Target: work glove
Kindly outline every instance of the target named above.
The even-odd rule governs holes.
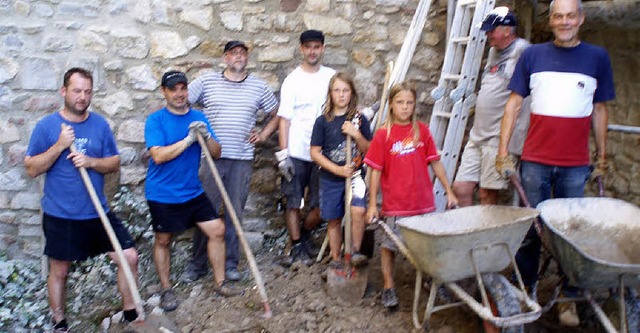
[[[205,141],[211,138],[211,134],[208,129],[206,124],[202,121],[194,121],[190,123],[189,128],[191,132],[194,132],[194,136],[195,136],[195,132],[202,134],[201,135],[205,140]]]
[[[507,178],[512,174],[515,174],[516,170],[516,160],[514,156],[510,154],[506,156],[496,156],[495,161],[495,167],[497,171],[502,177]]]
[[[284,178],[287,182],[291,181],[295,173],[294,166],[292,161],[288,154],[288,150],[285,148],[275,153],[275,156],[278,162],[278,167],[280,172]]]
[[[372,107],[367,107],[362,110],[361,112],[367,119],[367,120],[371,121],[371,120],[375,115],[379,109],[380,107],[380,102],[378,101],[371,106]]]
[[[365,196],[366,190],[366,186],[364,180],[361,176],[361,170],[356,170],[358,171],[355,171],[352,177],[351,183],[352,189],[352,197],[354,198],[363,199]]]
[[[605,158],[599,157],[596,161],[593,167],[594,167],[592,172],[591,173],[591,179],[594,180],[598,177],[601,176],[599,177],[605,176],[609,168],[609,164],[607,160]]]

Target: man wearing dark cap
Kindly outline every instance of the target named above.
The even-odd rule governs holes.
[[[511,93],[506,105],[502,125],[496,167],[502,174],[515,171],[507,149],[514,131],[516,117],[525,97],[532,95],[530,123],[522,154],[521,171],[522,185],[530,203],[534,207],[550,197],[559,198],[583,197],[585,185],[590,173],[589,137],[593,127],[595,147],[595,167],[592,176],[602,176],[607,172],[606,149],[608,111],[605,103],[615,98],[615,92],[611,65],[607,50],[581,41],[578,32],[585,19],[584,11],[580,0],[555,0],[549,4],[549,25],[554,35],[554,41],[533,45],[525,50],[517,64],[508,87]],[[526,286],[533,290],[536,284],[541,244],[538,236],[532,227],[516,256],[516,260]],[[560,323],[567,326],[580,325],[575,302],[565,302],[558,305]],[[577,291],[565,286],[564,291],[566,297]]]
[[[302,56],[302,63],[287,76],[282,84],[281,91],[280,107],[277,113],[280,119],[279,126],[279,139],[280,149],[276,154],[279,169],[282,174],[282,191],[287,200],[286,221],[290,238],[293,244],[289,258],[285,263],[290,264],[298,260],[307,265],[312,264],[307,238],[310,231],[321,222],[319,211],[319,184],[318,167],[312,161],[310,155],[311,135],[316,118],[321,115],[322,107],[326,100],[329,82],[336,71],[321,64],[324,53],[324,36],[322,32],[317,30],[307,30],[300,35],[300,49]],[[304,194],[307,187],[309,188],[308,197],[308,205],[310,209],[302,226],[300,226],[301,210],[304,204]]]
[[[200,104],[204,107],[204,112],[218,136],[222,149],[222,155],[215,163],[237,216],[241,218],[248,196],[254,155],[255,145],[268,139],[278,125],[278,120],[275,115],[278,103],[274,94],[264,81],[247,71],[249,51],[245,43],[236,39],[225,44],[223,60],[226,66],[222,72],[217,71],[207,73],[199,77],[189,85],[189,103]],[[225,214],[226,270],[227,279],[236,281],[241,279],[241,275],[237,268],[240,255],[239,240],[229,213]],[[186,282],[193,282],[207,273],[206,239],[200,231],[196,230],[193,237],[193,258],[180,278]],[[221,209],[222,199],[207,163],[202,163],[201,178],[206,193],[216,209]],[[261,109],[270,119],[262,130],[256,129],[256,119]]]
[[[460,206],[469,206],[473,204],[474,191],[478,188],[480,204],[497,204],[500,190],[508,188],[508,180],[503,178],[495,169],[495,159],[498,149],[501,123],[505,105],[510,93],[507,87],[517,61],[524,50],[529,46],[528,42],[516,36],[517,21],[513,13],[506,7],[497,7],[486,16],[482,23],[481,30],[485,32],[491,47],[482,77],[481,84],[476,103],[473,127],[470,132],[468,141],[464,149],[460,164],[453,187]],[[530,100],[526,99],[516,125],[516,131],[509,147],[509,154],[520,156],[528,124]]]
[[[225,254],[224,232],[225,228],[206,196],[198,177],[198,168],[202,151],[197,139],[198,133],[204,138],[209,151],[214,158],[220,157],[221,147],[204,114],[188,107],[188,94],[187,79],[184,73],[177,71],[170,71],[163,74],[161,87],[167,106],[151,114],[147,119],[145,126],[145,136],[146,146],[151,156],[145,186],[145,192],[151,214],[153,228],[155,233],[153,249],[155,267],[159,277],[162,289],[160,306],[166,311],[173,311],[179,305],[170,281],[170,252],[172,235],[196,226],[208,237],[207,245],[209,261],[214,271],[214,290],[224,296],[235,295],[235,291],[225,284],[224,258]]]

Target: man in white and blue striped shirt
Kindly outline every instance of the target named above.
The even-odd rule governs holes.
[[[278,102],[274,94],[264,81],[247,72],[249,49],[243,41],[230,41],[225,45],[223,58],[226,68],[221,72],[210,72],[199,77],[189,84],[189,102],[201,104],[204,108],[204,112],[215,132],[222,147],[222,155],[215,163],[237,215],[241,217],[247,199],[252,171],[252,163],[254,156],[255,144],[266,140],[278,126],[278,118],[276,114]],[[228,280],[239,280],[241,276],[237,269],[239,257],[239,240],[229,214],[225,214],[226,276]],[[185,282],[195,281],[207,273],[206,239],[202,233],[195,231],[193,241],[194,256],[182,278]],[[202,162],[202,182],[206,193],[216,209],[220,208],[222,201],[220,194],[207,164]],[[258,110],[262,110],[272,118],[260,132],[255,129]]]

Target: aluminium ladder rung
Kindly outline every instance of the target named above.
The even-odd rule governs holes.
[[[458,2],[458,6],[468,6],[473,7],[471,6],[476,6],[477,2],[477,0],[459,0]]]
[[[436,116],[446,118],[450,118],[454,115],[450,112],[434,111],[432,112],[432,116]]]
[[[442,73],[441,78],[445,80],[456,81],[462,79],[463,76],[459,74],[443,74]]]
[[[454,43],[467,44],[471,38],[470,36],[461,36],[463,37],[458,37],[452,38],[451,37],[450,42]]]

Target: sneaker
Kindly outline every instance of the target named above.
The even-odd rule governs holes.
[[[175,310],[178,306],[178,302],[177,298],[175,294],[171,288],[168,288],[161,291],[160,306],[164,311],[169,312]]]
[[[391,288],[387,289],[383,289],[381,299],[382,301],[382,305],[387,308],[393,308],[398,306],[398,299],[396,293],[395,288]]]
[[[69,330],[68,325],[66,319],[62,319],[56,323],[56,322],[52,320],[54,325],[53,328],[52,332],[55,333],[67,333]]]
[[[344,269],[344,265],[342,261],[336,260],[332,260],[329,264],[328,266],[330,269],[339,270]]]
[[[303,246],[304,249],[308,255],[308,256],[313,257],[317,256],[318,252],[319,252],[315,247],[310,239],[307,239],[301,242]]]
[[[206,270],[202,271],[197,270],[190,267],[189,267],[181,274],[180,279],[181,281],[187,283],[192,283],[200,279],[206,275],[207,271]]]
[[[368,257],[358,252],[357,252],[352,255],[351,260],[351,266],[355,267],[357,268],[366,266],[368,263]]]
[[[577,311],[576,302],[564,302],[557,305],[558,314],[558,318],[561,325],[571,327],[575,327],[580,324],[580,320]]]
[[[303,244],[302,243],[298,243],[292,247],[290,257],[291,264],[292,264],[297,261],[301,261],[303,265],[310,266],[313,264],[313,261],[309,255],[304,248]]]
[[[224,280],[222,283],[218,284],[214,287],[214,291],[218,294],[224,297],[229,297],[236,296],[242,294],[242,290],[235,288],[230,285],[228,280]]]
[[[234,281],[240,281],[242,277],[240,272],[235,268],[230,268],[225,271],[225,277],[227,280]]]

